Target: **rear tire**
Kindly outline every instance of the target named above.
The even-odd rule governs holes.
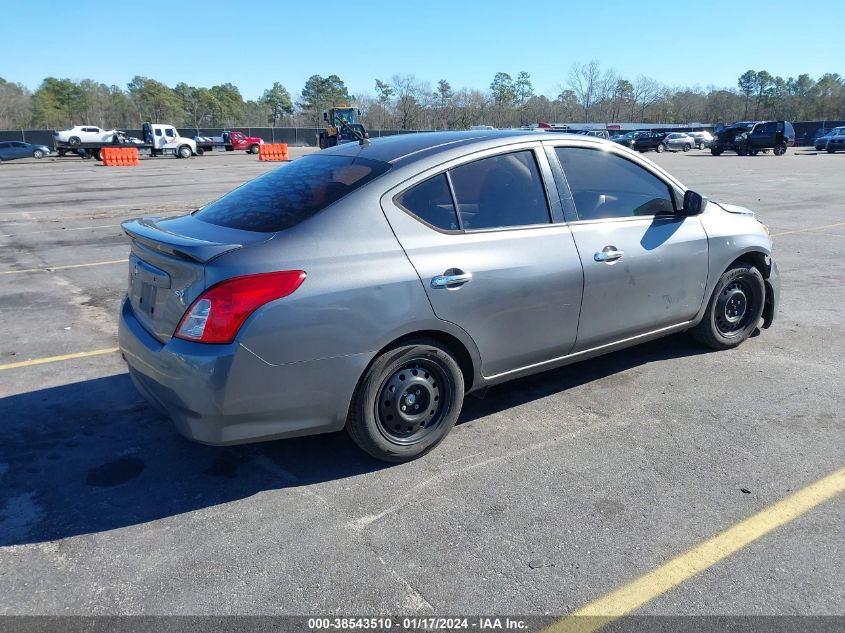
[[[759,270],[753,266],[744,262],[737,262],[730,266],[721,276],[714,289],[701,322],[689,331],[693,337],[703,345],[719,350],[724,350],[736,347],[746,340],[756,328],[762,315],[765,303],[765,283]]]
[[[710,150],[712,155],[715,156],[720,156],[722,152],[722,150],[720,149],[711,147]]]
[[[786,145],[780,145],[774,148],[774,155],[778,156],[782,156],[786,153],[787,149]]]
[[[384,352],[373,361],[359,383],[353,396],[346,425],[347,432],[359,447],[377,459],[389,462],[403,462],[412,460],[426,454],[444,439],[456,422],[461,410],[464,396],[464,378],[459,365],[447,349],[434,340],[421,338],[403,343]]]
[[[836,149],[832,147],[828,146],[826,149],[826,152],[830,154],[834,154],[836,151]]]

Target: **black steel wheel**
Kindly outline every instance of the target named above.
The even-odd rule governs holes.
[[[378,459],[393,462],[407,461],[419,457],[434,448],[448,433],[456,422],[463,402],[464,382],[462,371],[451,353],[436,341],[421,339],[406,342],[379,355],[364,374],[353,397],[346,427],[353,440],[364,450]]]
[[[449,411],[451,395],[449,390],[444,390],[441,395],[441,387],[448,383],[449,379],[441,364],[426,358],[412,360],[398,368],[383,384],[377,406],[376,418],[380,432],[391,442],[402,445],[409,445],[423,441],[427,436],[436,432],[445,419],[445,414]]]
[[[738,261],[725,271],[715,286],[701,322],[690,331],[699,342],[715,349],[729,349],[737,346],[749,337],[756,327],[761,317],[765,303],[765,283],[759,270],[750,264]]]

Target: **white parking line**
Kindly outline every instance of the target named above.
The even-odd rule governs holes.
[[[111,224],[107,225],[100,225],[89,227],[78,227],[66,228],[48,229],[36,231],[28,231],[11,234],[0,234],[0,238],[7,237],[16,237],[20,236],[56,232],[77,231],[84,230],[91,230],[105,228],[112,228],[120,226],[119,224]]]
[[[55,266],[49,266],[27,269],[0,271],[0,275],[7,275],[40,272],[53,272],[59,270],[64,270],[105,265],[122,264],[126,264],[129,260],[125,258],[124,259],[78,264]]]

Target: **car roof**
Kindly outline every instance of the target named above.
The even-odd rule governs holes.
[[[521,142],[549,140],[564,134],[571,139],[574,135],[561,132],[509,130],[468,130],[449,132],[426,132],[401,134],[372,139],[366,144],[348,143],[324,150],[320,153],[347,156],[353,156],[386,162],[396,165],[412,163],[443,151],[458,149],[483,149]],[[610,142],[597,137],[579,135],[578,139],[589,140],[599,144],[606,144]]]

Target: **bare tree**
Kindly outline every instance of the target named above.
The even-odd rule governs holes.
[[[646,110],[659,100],[661,93],[661,85],[653,79],[641,75],[638,76],[633,85],[633,97],[631,103],[630,120],[633,121],[644,118]]]
[[[585,122],[590,121],[590,113],[596,99],[596,92],[601,76],[600,63],[596,60],[592,60],[584,65],[578,62],[573,63],[570,71],[567,85],[571,89],[584,112],[584,118]]]
[[[408,75],[394,75],[391,80],[391,85],[396,96],[396,109],[397,123],[401,129],[416,129],[424,109],[423,101],[427,101],[431,91],[424,82],[419,82],[412,73]]]

